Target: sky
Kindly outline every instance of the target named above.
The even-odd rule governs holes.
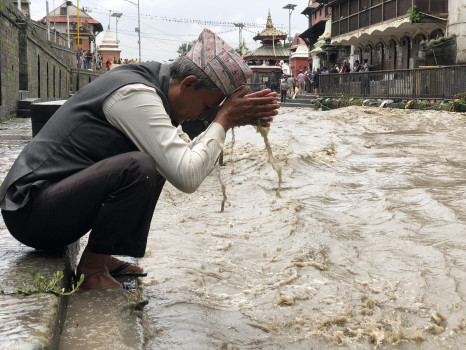
[[[260,41],[255,42],[252,38],[265,28],[268,12],[270,10],[274,26],[278,29],[289,33],[289,10],[282,8],[289,3],[297,5],[291,16],[291,32],[293,36],[306,30],[308,26],[308,18],[300,13],[308,6],[308,0],[236,0],[232,1],[210,0],[139,0],[141,28],[141,51],[142,61],[153,61],[165,62],[178,57],[177,50],[182,43],[195,40],[205,27],[216,33],[230,45],[236,49],[239,44],[239,30],[231,23],[243,23],[249,25],[244,27],[242,34],[248,48],[252,50],[260,46]],[[134,29],[138,26],[138,15],[137,6],[126,0],[79,0],[79,9],[84,8],[89,15],[101,23],[105,31],[110,23],[111,30],[116,31],[116,17],[109,17],[109,13],[118,12],[123,14],[118,23],[118,38],[120,42],[121,58],[138,59],[138,36]],[[46,16],[46,0],[31,0],[31,18],[36,21]],[[50,11],[60,6],[65,1],[59,0],[48,0]],[[98,46],[104,33],[100,33],[97,39]],[[78,0],[72,0],[74,6],[78,4]],[[192,21],[200,21],[203,23],[196,23]],[[137,0],[130,0],[137,4]]]

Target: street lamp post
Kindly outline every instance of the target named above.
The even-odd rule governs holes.
[[[119,44],[118,35],[118,21],[121,17],[124,14],[120,13],[114,12],[116,13],[112,13],[111,16],[116,18],[116,40],[117,44]]]
[[[234,26],[239,28],[239,47],[238,45],[239,54],[241,55],[242,38],[242,29],[244,28],[244,24],[242,23],[234,23]]]
[[[46,11],[47,27],[47,40],[50,41],[50,26],[49,9],[49,4],[48,0],[46,2]]]
[[[71,1],[66,1],[66,5],[67,21],[67,36],[68,48],[70,48],[70,34],[69,17],[69,6],[73,5]]]
[[[288,39],[290,47],[289,48],[289,72],[291,76],[291,43],[292,39],[291,34],[291,14],[297,5],[293,4],[287,4],[287,5],[282,8],[284,9],[288,9],[289,11],[289,34]]]
[[[140,20],[140,11],[139,0],[137,2],[137,4],[134,2],[130,0],[124,0],[136,6],[137,6],[138,12],[138,27],[135,29],[138,33],[138,37],[139,55],[139,63],[141,63],[141,39]]]

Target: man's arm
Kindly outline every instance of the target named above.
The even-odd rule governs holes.
[[[214,167],[224,143],[225,137],[225,130],[219,123],[212,123],[206,131],[197,139],[195,144],[191,149],[187,143],[179,137],[177,130],[173,125],[163,106],[161,99],[153,88],[140,84],[126,86],[118,90],[106,99],[103,106],[103,110],[108,121],[132,140],[139,150],[152,156],[156,162],[158,171],[171,183],[181,191],[189,193],[194,192]]]

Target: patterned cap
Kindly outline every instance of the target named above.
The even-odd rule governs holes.
[[[235,50],[226,43],[218,36],[207,28],[200,35],[198,40],[187,55],[187,57],[203,70],[221,91],[227,96],[231,94],[235,91],[253,75],[252,71]]]

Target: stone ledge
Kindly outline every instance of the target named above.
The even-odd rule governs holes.
[[[76,258],[79,248],[78,243],[69,246],[65,252],[54,255],[46,254],[27,247],[16,241],[8,232],[0,219],[0,239],[2,246],[0,253],[0,259],[2,266],[0,273],[0,289],[2,293],[0,297],[0,339],[2,339],[2,348],[9,349],[57,349],[60,339],[60,335],[66,317],[67,297],[59,297],[52,294],[34,294],[27,296],[16,295],[15,292],[21,289],[33,287],[32,270],[42,275],[51,275],[57,271],[63,271],[65,277],[61,282],[61,287],[68,289],[71,284],[71,273],[76,265]]]

